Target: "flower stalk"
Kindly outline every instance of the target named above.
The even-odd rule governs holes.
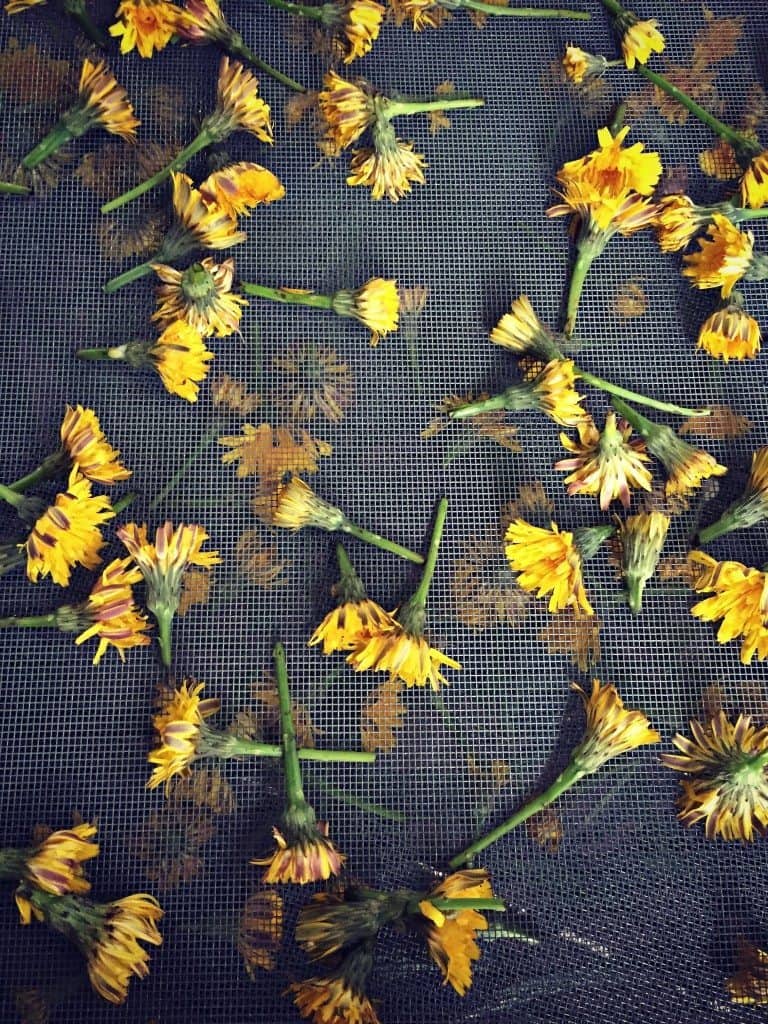
[[[525,7],[511,8],[494,6],[481,0],[455,0],[450,3],[442,3],[448,9],[462,8],[480,12],[487,15],[506,17],[584,20],[590,20],[591,16],[589,12],[563,8],[547,8]]]
[[[424,560],[423,556],[392,541],[375,532],[359,526],[345,518],[338,528],[340,532],[353,536],[363,542],[389,552],[403,559],[416,564],[423,564]]]
[[[288,305],[299,305],[313,308],[329,310],[333,309],[333,297],[302,290],[278,287],[274,288],[253,283],[240,282],[240,289],[246,294]]]
[[[50,480],[66,470],[68,462],[65,455],[61,450],[49,456],[35,469],[25,476],[20,478],[8,486],[8,490],[21,494],[39,482]]]
[[[567,338],[571,337],[575,328],[579,305],[584,285],[592,264],[604,250],[609,237],[603,232],[596,233],[588,232],[579,237],[577,244],[577,254],[571,273],[566,308],[566,317],[564,333]]]
[[[108,281],[102,288],[104,294],[112,294],[126,285],[153,272],[153,263],[164,263],[175,258],[161,250],[152,259],[132,267]],[[81,358],[102,358],[96,357],[81,356]],[[94,352],[98,350],[82,350]]]
[[[278,641],[273,648],[273,653],[279,702],[281,741],[286,790],[286,814],[313,815],[314,813],[306,801],[298,755],[298,751],[287,672],[285,649],[282,643]]]
[[[1,181],[0,184],[0,194],[19,195],[25,195],[30,193],[31,189],[27,186],[10,182]]]
[[[259,57],[249,49],[238,34],[234,33],[233,38],[226,43],[224,48],[230,55],[240,57],[291,90],[300,93],[304,93],[308,91],[306,87]]]
[[[485,106],[485,99],[473,97],[454,97],[446,96],[426,99],[415,97],[387,97],[385,102],[380,107],[381,113],[384,120],[389,120],[399,116],[411,116],[415,114],[455,109],[471,109]],[[492,8],[497,11],[502,8]]]
[[[147,179],[125,193],[105,203],[101,208],[101,213],[105,214],[120,208],[149,191],[169,178],[172,173],[183,169],[194,156],[214,143],[218,140],[217,135],[205,126],[192,141],[185,147],[164,167]]]

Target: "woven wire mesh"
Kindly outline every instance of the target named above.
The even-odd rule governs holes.
[[[277,143],[273,150],[240,133],[224,144],[228,157],[265,162],[286,184],[287,199],[253,213],[247,243],[233,252],[239,278],[329,291],[380,275],[430,290],[426,307],[399,333],[372,350],[357,325],[321,314],[252,301],[241,335],[217,342],[214,376],[227,373],[267,399],[286,384],[273,359],[304,340],[335,349],[355,377],[355,402],[339,425],[315,419],[309,430],[335,447],[312,483],[354,519],[415,548],[423,544],[437,496],[450,497],[449,520],[430,600],[431,638],[464,665],[440,696],[411,690],[395,749],[372,766],[310,766],[305,771],[308,796],[346,854],[352,874],[372,884],[428,886],[449,856],[484,826],[496,823],[561,769],[583,719],[568,682],[596,675],[616,683],[629,706],[642,706],[666,740],[701,710],[703,690],[718,683],[727,707],[765,717],[765,670],[740,665],[736,645],[718,646],[712,628],[692,620],[685,586],[654,583],[638,619],[629,614],[607,551],[589,563],[586,582],[602,624],[599,661],[586,675],[540,640],[550,620],[536,602],[519,621],[468,628],[451,582],[471,538],[497,538],[501,509],[527,484],[541,480],[566,529],[601,520],[592,498],[567,499],[553,463],[561,454],[555,427],[531,413],[518,416],[521,453],[510,453],[455,426],[428,441],[419,437],[444,395],[496,389],[513,377],[511,361],[488,344],[487,332],[516,295],[526,292],[544,321],[557,323],[570,259],[563,222],[544,219],[556,167],[587,150],[623,95],[642,91],[641,80],[620,73],[587,101],[562,84],[552,67],[571,38],[596,53],[614,46],[599,2],[583,0],[595,17],[587,24],[498,19],[479,32],[460,13],[439,32],[414,33],[386,25],[372,54],[353,68],[383,89],[428,94],[445,79],[486,100],[485,110],[452,113],[450,131],[432,135],[421,117],[402,133],[428,155],[428,184],[394,206],[345,185],[343,163],[319,163],[314,131],[306,121],[289,131],[281,119],[285,91],[265,77],[261,87],[275,110]],[[8,201],[3,208],[2,479],[15,479],[51,450],[65,402],[91,405],[132,469],[140,497],[127,518],[202,522],[223,556],[209,602],[176,621],[177,672],[198,677],[223,701],[222,723],[253,703],[252,686],[266,677],[273,638],[286,642],[295,699],[307,706],[323,746],[359,746],[361,709],[378,681],[306,648],[307,636],[331,604],[333,538],[313,532],[267,537],[287,566],[273,590],[250,584],[236,569],[237,538],[253,528],[252,485],[221,464],[215,437],[238,432],[243,418],[213,404],[210,385],[193,407],[166,394],[157,380],[73,359],[74,349],[151,336],[152,290],[146,281],[105,297],[100,285],[130,262],[111,259],[96,196],[72,173],[85,155],[115,143],[93,133],[75,144],[57,187],[36,200]],[[731,1006],[722,981],[733,970],[736,938],[766,939],[765,847],[710,842],[675,821],[676,779],[646,750],[625,756],[559,801],[563,838],[554,853],[522,827],[482,856],[510,912],[485,936],[472,990],[463,1001],[445,987],[424,952],[398,934],[383,937],[370,987],[384,1022],[689,1022],[755,1019],[753,1010]],[[160,671],[147,647],[95,668],[69,636],[0,631],[3,843],[23,844],[35,822],[64,828],[75,811],[98,819],[102,854],[91,870],[95,892],[105,899],[154,888],[135,840],[164,798],[145,789],[151,703]],[[10,897],[1,904],[0,1017],[15,1020],[19,995],[32,988],[49,1004],[53,1021],[274,1022],[298,1019],[282,989],[309,970],[289,935],[305,891],[285,890],[288,935],[275,972],[247,976],[236,948],[236,926],[245,899],[262,885],[248,858],[265,849],[283,797],[276,766],[237,760],[224,766],[238,809],[214,819],[215,834],[193,854],[204,860],[192,880],[162,892],[164,943],[120,1010],[102,1004],[89,990],[76,952],[40,927],[19,929]],[[698,519],[712,520],[743,485],[751,450],[766,442],[765,361],[723,366],[694,351],[696,327],[716,303],[681,282],[677,257],[660,256],[650,236],[612,242],[587,282],[579,320],[580,363],[608,379],[689,405],[726,404],[753,421],[749,434],[706,444],[733,471],[673,523],[665,555],[682,556]],[[213,103],[217,52],[171,48],[152,61],[114,55],[110,63],[133,99],[147,140],[183,143]],[[717,1],[716,16],[745,16],[736,54],[713,69],[725,118],[739,120],[751,87],[766,76],[764,5]],[[325,63],[288,38],[286,16],[247,0],[229,4],[226,15],[261,55],[306,83],[319,84]],[[722,195],[724,187],[699,173],[697,155],[713,138],[693,120],[674,128],[649,104],[633,120],[633,137],[660,151],[666,168],[686,168],[690,193],[702,200]],[[7,70],[1,114],[3,156],[18,161],[66,103],[11,84]],[[78,66],[83,49],[70,27],[46,7],[2,22],[0,41]],[[351,553],[374,598],[393,608],[415,585],[414,568],[355,544]],[[669,61],[690,65],[692,40],[707,16],[699,4],[658,3],[651,10],[667,27]],[[3,581],[2,614],[45,612],[61,599],[61,591],[12,576]],[[757,565],[763,563],[767,530],[757,527],[719,542],[713,551]],[[155,858],[178,856],[186,841],[176,822],[154,830]],[[620,316],[615,303],[627,285],[646,296],[642,316]],[[125,227],[168,198],[160,191],[111,219]],[[492,557],[479,567],[488,588],[508,581]],[[354,805],[355,799],[399,812],[394,821]],[[600,422],[605,396],[591,390],[587,405]],[[519,926],[540,940],[535,947],[508,937]],[[747,300],[760,314],[761,286],[746,286]],[[194,162],[196,179],[224,156]],[[75,575],[74,594],[87,592],[86,575]]]

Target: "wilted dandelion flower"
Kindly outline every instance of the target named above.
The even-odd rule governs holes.
[[[571,472],[565,479],[568,494],[599,494],[600,509],[607,510],[612,500],[620,500],[625,509],[629,507],[632,487],[650,492],[652,485],[651,473],[646,464],[650,461],[642,438],[631,439],[632,426],[624,420],[617,421],[615,413],[611,411],[606,414],[605,427],[601,433],[590,419],[578,425],[579,441],[573,441],[564,434],[560,435],[561,444],[576,456],[555,463],[555,470]]]
[[[720,288],[722,298],[729,297],[737,282],[748,274],[753,263],[754,237],[751,231],[742,231],[725,216],[715,213],[705,235],[698,238],[699,251],[684,255],[683,276],[690,278],[698,289]]]
[[[250,215],[250,211],[257,206],[277,201],[285,196],[285,189],[278,179],[272,172],[257,164],[250,162],[239,162],[212,173],[200,185],[199,190],[204,202],[211,208],[221,211],[234,222],[240,214]]]
[[[30,848],[0,848],[0,877],[8,880],[17,879],[43,892],[59,896],[69,893],[87,893],[92,885],[83,875],[83,863],[99,855],[99,844],[91,841],[97,832],[96,824],[82,823],[69,829],[54,831]]]
[[[759,353],[761,346],[761,333],[759,323],[746,312],[740,299],[739,293],[733,293],[731,302],[717,310],[703,322],[698,335],[697,347],[705,351],[714,358],[721,359],[726,363],[731,359],[739,360],[755,358]]]
[[[317,628],[308,642],[309,647],[322,643],[325,656],[338,651],[352,650],[369,637],[397,627],[393,617],[368,597],[364,586],[342,545],[338,544],[336,549],[340,575],[339,581],[334,588],[334,594],[339,600],[338,605],[328,614]]]
[[[164,700],[160,709],[153,719],[153,724],[161,745],[148,753],[147,761],[155,766],[146,787],[151,790],[164,783],[167,794],[175,776],[189,777],[192,763],[199,757],[198,750],[204,719],[219,712],[221,702],[217,699],[199,697],[206,684],[202,683],[190,685],[191,681],[185,681]]]
[[[738,971],[726,980],[726,987],[733,1003],[745,1005],[768,1005],[768,953],[744,939],[740,938],[738,944]]]
[[[740,193],[742,204],[752,208],[760,208],[768,203],[768,151],[762,151],[753,157],[740,182]]]
[[[717,522],[701,530],[699,534],[700,543],[707,543],[720,536],[736,529],[743,529],[757,524],[768,518],[768,445],[753,452],[751,470],[743,495],[730,505]]]
[[[655,572],[670,524],[670,518],[662,512],[652,511],[629,516],[619,527],[619,537],[622,554],[622,570],[628,591],[630,608],[634,614],[640,613],[645,585]]]
[[[581,687],[574,683],[571,688],[577,692],[583,701],[587,718],[585,735],[571,756],[571,763],[587,774],[597,771],[607,761],[640,746],[660,742],[662,736],[652,728],[646,716],[640,710],[627,710],[614,684],[602,684],[598,679],[594,679],[591,694],[587,694]]]
[[[217,265],[212,258],[207,257],[183,271],[164,264],[154,264],[153,268],[161,281],[156,291],[158,308],[151,318],[163,327],[167,327],[179,320],[185,321],[203,337],[225,337],[238,331],[243,307],[249,304],[247,300],[232,292],[234,273],[234,263],[231,258]]]

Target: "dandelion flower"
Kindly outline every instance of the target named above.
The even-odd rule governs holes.
[[[690,278],[698,289],[720,288],[722,298],[728,298],[737,282],[747,274],[753,262],[754,237],[751,231],[742,231],[722,214],[714,213],[705,235],[698,239],[699,251],[685,255],[683,261],[685,265],[682,272],[684,276]]]
[[[743,495],[730,505],[717,522],[701,530],[698,539],[703,543],[707,543],[716,538],[735,529],[743,529],[757,524],[768,518],[768,445],[753,452],[751,470]]]
[[[329,70],[324,77],[324,88],[318,94],[318,106],[323,122],[324,133],[321,147],[327,156],[337,156],[358,139],[375,120],[375,110],[371,94],[358,84],[344,80],[334,70]]]
[[[199,382],[205,379],[209,370],[208,364],[215,356],[207,349],[198,331],[186,321],[176,321],[167,326],[158,338],[146,348],[146,355],[150,364],[159,375],[167,391],[193,403],[197,401],[199,390]]]
[[[79,645],[94,637],[98,639],[98,646],[92,663],[97,666],[109,648],[114,647],[121,659],[125,660],[124,651],[134,647],[147,645],[151,642],[145,633],[149,628],[146,617],[135,606],[132,585],[141,580],[141,574],[131,563],[130,559],[115,559],[104,569],[85,602],[80,605],[59,610],[57,617],[59,629],[79,633],[74,642]]]
[[[697,570],[692,585],[696,593],[708,593],[714,595],[700,601],[691,608],[691,614],[703,621],[712,622],[722,619],[717,635],[718,642],[724,644],[736,638],[742,638],[741,658],[742,664],[750,664],[756,653],[759,661],[768,657],[768,573],[735,561],[718,562],[704,551],[694,551],[689,554],[689,562]]]
[[[343,62],[348,65],[357,58],[365,56],[372,48],[373,44],[378,37],[381,25],[386,9],[374,0],[344,0],[339,9],[340,17],[339,22],[335,29],[335,36],[344,36],[346,52],[343,57]]]
[[[768,201],[768,151],[762,151],[752,159],[740,182],[740,193],[742,204],[754,209],[764,207]]]
[[[234,261],[230,258],[217,265],[211,257],[207,257],[183,271],[164,264],[154,264],[153,268],[161,282],[156,291],[158,308],[151,318],[165,328],[177,321],[184,320],[204,338],[212,336],[225,337],[238,331],[243,307],[249,304],[247,300],[232,292],[234,273]]]
[[[615,20],[617,29],[622,35],[622,51],[627,68],[634,69],[636,63],[646,64],[653,53],[661,54],[665,48],[665,39],[658,29],[658,22],[654,20],[640,20],[630,11],[623,11]]]
[[[79,85],[79,95],[85,111],[93,123],[99,123],[106,131],[120,136],[128,141],[135,141],[137,128],[140,122],[135,118],[133,108],[125,89],[119,85],[103,61],[96,63],[86,59],[83,64]]]
[[[325,656],[339,651],[353,650],[369,637],[397,628],[394,619],[375,602],[368,598],[362,581],[356,572],[343,546],[339,543],[336,548],[341,578],[333,591],[341,601],[324,619],[314,632],[307,645],[312,646],[322,643]]]
[[[173,205],[178,223],[172,229],[175,243],[177,235],[180,243],[172,248],[178,248],[183,238],[189,248],[198,247],[214,249],[228,248],[246,241],[246,233],[237,230],[236,222],[228,212],[209,200],[204,199],[200,191],[193,186],[191,178],[184,173],[173,173]]]
[[[562,353],[552,332],[541,323],[527,296],[523,295],[513,301],[510,311],[504,314],[490,335],[490,341],[518,355],[533,355],[541,358],[548,362],[554,359],[562,359]]]
[[[67,454],[71,463],[77,463],[81,474],[90,481],[108,485],[129,478],[133,473],[121,465],[119,459],[120,453],[109,444],[101,428],[99,420],[95,412],[80,405],[73,407],[67,405],[65,414],[60,430],[62,448]]]
[[[373,278],[353,291],[337,291],[333,297],[333,309],[338,315],[353,318],[364,324],[371,332],[370,346],[375,347],[381,338],[398,329],[400,302],[396,281],[389,279]]]
[[[731,359],[739,360],[756,358],[761,348],[761,333],[759,323],[747,313],[740,301],[733,301],[714,312],[701,326],[696,346],[705,351],[714,358],[721,359],[726,363]]]
[[[161,745],[148,754],[147,759],[154,767],[146,788],[153,789],[164,783],[167,796],[174,776],[189,777],[191,764],[197,759],[199,741],[204,720],[219,711],[221,702],[217,699],[202,699],[200,695],[206,684],[190,685],[192,681],[184,681],[163,704],[160,710],[153,718],[153,724]]]
[[[260,204],[267,204],[283,198],[285,194],[284,187],[273,173],[260,165],[250,162],[238,162],[213,173],[201,183],[199,190],[204,202],[214,209],[221,211],[232,219],[233,224],[239,215],[244,214],[249,215],[251,210]]]
[[[587,695],[581,687],[574,683],[571,687],[582,698],[587,716],[586,730],[583,739],[572,755],[571,762],[583,772],[589,774],[595,772],[607,761],[640,746],[659,743],[662,736],[652,728],[646,716],[639,710],[627,710],[614,684],[602,684],[598,679],[594,679],[591,693]]]
[[[400,26],[409,20],[412,25],[414,31],[422,31],[428,28],[438,28],[447,20],[451,18],[451,13],[434,0],[389,0],[390,7],[396,25]]]
[[[83,823],[66,830],[55,831],[32,847],[19,849],[9,848],[0,850],[0,877],[7,879],[16,878],[43,892],[57,896],[73,893],[84,893],[90,890],[91,884],[83,875],[83,863],[99,855],[99,844],[91,841],[96,834],[97,828],[95,824]]]
[[[155,52],[159,52],[166,47],[176,33],[180,11],[175,5],[167,0],[121,0],[116,13],[117,22],[109,27],[110,35],[120,39],[120,53],[125,54],[136,49],[142,58],[151,58]]]
[[[218,127],[217,135],[228,135],[237,130],[246,131],[254,135],[261,141],[269,144],[273,143],[273,133],[270,108],[264,99],[258,96],[259,83],[255,75],[238,61],[231,61],[226,55],[220,60],[217,85],[217,107],[211,118]]]
[[[572,44],[567,44],[562,62],[564,72],[569,81],[576,85],[582,84],[584,80],[602,76],[608,68],[608,61],[603,55],[594,55]]]
[[[599,494],[600,508],[605,512],[613,500],[620,500],[625,509],[629,507],[632,487],[650,492],[652,485],[651,473],[646,464],[650,461],[646,453],[646,446],[641,438],[631,439],[632,426],[622,419],[617,422],[615,412],[607,412],[604,430],[600,432],[590,419],[578,425],[579,441],[573,441],[564,434],[560,435],[561,444],[576,456],[559,461],[554,468],[560,471],[572,471],[565,479],[568,494]]]
[[[394,204],[411,191],[413,184],[425,184],[424,170],[427,166],[424,156],[413,151],[413,142],[406,142],[395,137],[393,132],[391,138],[387,137],[381,146],[372,149],[367,147],[354,151],[350,163],[350,173],[346,180],[350,186],[362,185],[371,188],[371,195],[374,200],[380,200],[386,195]]]
[[[655,572],[670,524],[670,518],[662,512],[653,511],[629,516],[619,527],[619,537],[622,553],[622,569],[627,587],[630,608],[634,614],[640,613],[645,585]]]

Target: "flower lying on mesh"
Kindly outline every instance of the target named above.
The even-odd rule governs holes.
[[[768,1005],[768,953],[741,937],[738,942],[737,951],[738,971],[726,980],[726,987],[733,1003],[745,1005]]]
[[[161,745],[149,752],[147,759],[154,767],[150,778],[146,785],[148,789],[154,789],[163,783],[168,794],[173,777],[189,777],[191,765],[200,755],[199,746],[204,720],[220,710],[220,700],[212,698],[202,699],[200,695],[206,684],[200,682],[191,687],[189,681],[184,681],[178,688],[170,693],[153,719],[153,724]]]
[[[599,494],[600,508],[605,511],[613,500],[620,500],[625,509],[629,507],[632,487],[650,491],[652,487],[651,473],[646,464],[650,461],[642,438],[631,439],[632,426],[622,419],[617,422],[615,413],[611,411],[606,414],[605,427],[601,433],[591,419],[578,425],[579,441],[573,441],[564,434],[559,435],[564,448],[574,453],[575,457],[561,460],[555,464],[555,470],[571,472],[565,479],[568,494]]]
[[[702,325],[698,334],[697,347],[704,350],[713,358],[720,359],[727,363],[731,359],[741,360],[755,358],[761,349],[761,333],[759,323],[744,310],[740,293],[733,292],[729,303],[715,311]]]
[[[31,848],[0,848],[0,878],[8,880],[18,880],[43,892],[59,896],[69,893],[87,893],[92,884],[84,877],[82,865],[99,854],[99,844],[91,841],[96,834],[97,828],[95,824],[83,823],[66,830],[55,831]]]
[[[169,520],[156,530],[154,545],[148,539],[146,525],[126,524],[118,529],[117,536],[122,541],[144,578],[147,589],[147,607],[157,619],[159,630],[159,640],[163,662],[168,667],[171,662],[171,629],[173,618],[179,605],[183,576],[189,565],[209,569],[221,561],[217,551],[201,551],[209,536],[201,526],[181,524],[175,529]]]
[[[700,601],[691,608],[691,614],[703,621],[713,622],[722,619],[717,635],[718,642],[724,644],[736,638],[742,637],[741,662],[749,665],[756,653],[759,661],[768,657],[768,573],[735,561],[718,562],[704,551],[694,551],[689,554],[689,561],[696,571],[691,585],[697,593],[709,593],[713,595]]]
[[[614,22],[617,31],[622,37],[621,41],[622,51],[627,68],[633,69],[637,63],[646,64],[653,53],[663,53],[665,46],[665,39],[658,29],[658,22],[654,20],[641,20],[633,12],[624,10],[615,17]]]
[[[508,526],[505,536],[505,553],[511,569],[518,574],[517,581],[521,588],[540,597],[550,594],[548,606],[550,613],[556,613],[573,606],[575,612],[593,616],[594,611],[588,599],[582,577],[582,561],[593,556],[602,542],[613,533],[613,527],[582,528],[574,532],[562,531],[553,521],[549,529],[539,528],[518,517]]]
[[[308,5],[290,0],[267,0],[267,2],[294,15],[312,20],[329,33],[329,42],[332,55],[347,64],[369,53],[378,36],[386,9],[375,0],[329,0],[319,5]]]
[[[149,58],[166,47],[177,32],[180,9],[168,0],[121,0],[115,15],[118,20],[109,27],[109,35],[120,39],[120,53],[125,54],[136,49],[141,57]]]
[[[449,413],[453,419],[464,419],[485,412],[496,410],[518,411],[528,409],[535,409],[562,426],[576,427],[589,416],[581,406],[582,397],[575,389],[575,381],[579,374],[571,359],[554,358],[541,368],[534,366],[524,382],[511,385],[501,394],[462,406]]]
[[[204,338],[212,336],[225,337],[238,331],[243,307],[249,304],[247,300],[232,292],[234,272],[234,261],[230,258],[217,265],[210,256],[182,271],[163,264],[155,264],[153,268],[161,282],[156,291],[158,307],[151,319],[165,328],[180,320],[185,321]]]
[[[250,211],[261,204],[267,204],[283,198],[285,194],[285,189],[273,173],[260,165],[250,162],[239,162],[212,173],[200,185],[200,194],[208,205],[227,214],[234,222],[239,215],[250,215]]]
[[[491,332],[490,341],[520,356],[529,355],[538,357],[548,362],[563,358],[563,354],[553,333],[540,321],[527,296],[522,295],[513,301],[509,312],[504,314],[501,319]]]
[[[587,79],[602,77],[610,65],[606,57],[602,55],[594,55],[572,44],[567,44],[562,62],[564,72],[569,81],[576,85],[580,85]]]
[[[29,924],[34,917],[65,936],[79,949],[85,958],[91,985],[98,995],[112,1004],[119,1005],[127,999],[129,982],[133,976],[143,978],[148,976],[149,953],[139,943],[144,942],[158,946],[163,942],[157,926],[164,913],[155,898],[146,894],[136,894],[105,904],[96,903],[87,897],[75,894],[53,896],[23,886],[15,895],[23,924]]]
[[[79,99],[59,120],[55,127],[21,162],[24,168],[31,170],[53,155],[68,141],[86,134],[91,128],[98,126],[131,142],[135,141],[137,128],[140,122],[135,118],[132,105],[125,90],[117,82],[103,61],[95,63],[86,58],[83,64],[79,84]]]
[[[622,570],[627,588],[630,608],[634,614],[638,614],[642,607],[642,599],[646,583],[654,574],[665,542],[671,519],[664,513],[657,511],[650,511],[630,516],[619,526],[619,537],[622,555]]]
[[[768,202],[768,151],[761,151],[753,157],[742,177],[740,184],[740,194],[742,205],[753,208],[759,208],[765,206]]]
[[[342,545],[338,544],[336,549],[340,573],[339,583],[334,587],[334,594],[341,601],[322,621],[308,642],[309,647],[322,643],[323,654],[328,655],[335,652],[353,650],[371,637],[397,628],[393,617],[368,597],[364,586]]]
[[[724,475],[728,468],[721,465],[706,451],[694,447],[682,439],[668,426],[654,423],[619,399],[614,397],[613,403],[618,412],[628,421],[645,441],[649,451],[661,461],[668,473],[666,492],[668,496],[685,496],[701,485],[703,481],[711,477]]]
[[[332,1021],[341,1024],[380,1024],[376,1011],[365,990],[366,983],[373,966],[372,943],[364,942],[353,948],[334,971],[324,976],[316,976],[290,985],[288,990],[293,994],[294,1003],[302,1018],[312,1020],[313,1024],[327,1024]]]
[[[115,517],[115,513],[106,497],[91,495],[91,482],[80,475],[79,466],[75,462],[70,473],[67,491],[57,494],[53,504],[35,522],[25,544],[27,559],[27,576],[33,584],[48,575],[61,587],[69,584],[72,569],[79,564],[93,570],[100,562],[99,553],[105,543],[98,527]]]
[[[705,235],[698,238],[699,251],[687,254],[683,257],[684,267],[682,273],[699,289],[720,288],[722,297],[728,299],[739,279],[761,280],[768,276],[768,255],[754,252],[754,234],[750,231],[742,231],[723,214],[714,213]]]
[[[451,13],[434,0],[389,0],[389,5],[396,25],[401,26],[407,21],[411,22],[414,31],[422,31],[427,28],[439,28],[444,21],[451,18]]]
[[[313,420],[318,413],[331,422],[338,423],[344,418],[345,412],[354,400],[354,378],[349,366],[334,349],[310,342],[293,345],[273,360],[273,365],[286,376],[281,383],[277,400],[286,411],[291,423],[301,423]]]
[[[387,125],[374,133],[374,147],[364,147],[354,152],[350,162],[350,172],[346,180],[348,185],[369,187],[373,200],[380,200],[385,196],[395,204],[410,192],[413,184],[424,185],[426,180],[424,174],[427,164],[424,156],[414,151],[414,143],[397,138],[391,125]]]
[[[324,77],[324,88],[318,92],[317,102],[323,128],[323,136],[320,144],[324,153],[329,156],[337,156],[357,140],[376,119],[376,115],[372,89],[364,82],[357,83],[344,80],[331,68]]]
[[[716,522],[702,529],[699,534],[700,543],[707,543],[734,530],[747,528],[759,524],[768,518],[768,446],[764,446],[753,453],[750,473],[743,494],[731,504]]]
[[[722,710],[706,724],[693,719],[690,723],[691,739],[678,733],[672,740],[680,754],[661,754],[663,764],[688,776],[681,781],[683,792],[678,801],[680,819],[687,827],[704,820],[706,837],[712,839],[719,835],[726,840],[753,841],[756,832],[762,836],[768,829],[768,778],[765,773],[768,762],[768,727],[756,729],[749,716],[740,715],[734,725]]]

